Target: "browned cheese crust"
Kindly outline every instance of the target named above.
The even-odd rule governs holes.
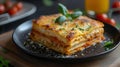
[[[81,51],[86,48],[96,43],[98,43],[104,40],[104,34],[103,36],[104,31],[103,26],[104,28],[104,24],[102,22],[94,20],[85,16],[81,16],[76,19],[72,21],[66,21],[61,25],[60,25],[57,23],[55,23],[55,19],[61,15],[59,14],[54,14],[56,15],[42,16],[38,19],[33,21],[33,24],[31,33],[30,38],[34,41],[40,43],[50,49],[54,50],[63,54],[65,54],[70,55],[75,53],[76,52]]]

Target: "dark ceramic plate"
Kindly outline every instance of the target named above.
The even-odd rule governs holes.
[[[116,28],[111,26],[107,24],[106,23],[104,28],[105,30],[105,34],[104,34],[106,38],[105,41],[113,40],[114,42],[113,46],[108,50],[105,50],[104,43],[102,43],[89,47],[81,52],[78,52],[73,55],[69,56],[63,55],[51,50],[48,50],[48,49],[44,47],[43,49],[43,47],[39,47],[39,46],[35,44],[31,46],[27,45],[29,46],[25,46],[24,43],[28,38],[28,33],[30,33],[32,25],[32,21],[30,21],[32,20],[28,21],[22,24],[14,31],[13,36],[13,40],[16,44],[17,46],[21,48],[21,49],[27,53],[36,57],[50,59],[56,60],[71,61],[69,60],[74,61],[81,61],[90,59],[106,54],[112,51],[118,47],[120,39],[120,33]],[[40,50],[37,50],[38,49]]]

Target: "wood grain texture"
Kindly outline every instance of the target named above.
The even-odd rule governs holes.
[[[114,51],[109,54],[102,57],[97,58],[89,61],[76,63],[62,63],[61,61],[61,63],[50,61],[52,60],[48,60],[41,58],[37,58],[29,55],[25,53],[14,44],[12,40],[12,35],[13,31],[8,31],[10,32],[7,32],[3,34],[0,35],[0,46],[1,46],[8,51],[4,52],[1,50],[0,51],[0,56],[2,56],[7,59],[11,61],[11,64],[15,66],[16,67],[107,67],[109,66],[116,60],[120,57],[120,46]]]

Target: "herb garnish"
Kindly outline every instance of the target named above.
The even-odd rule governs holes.
[[[106,51],[107,50],[111,49],[114,45],[113,46],[113,41],[108,41],[104,43],[104,47]]]
[[[80,28],[78,29],[82,31],[90,29],[92,27],[89,25],[86,26],[82,28]]]
[[[59,17],[58,17],[55,22],[56,23],[61,24],[59,25],[64,24],[62,23],[68,20],[71,21],[82,15],[82,11],[76,11],[71,14],[69,13],[67,9],[63,4],[60,3],[58,4],[59,8],[59,12],[63,15]]]
[[[72,19],[75,19],[81,15],[82,15],[82,12],[80,11],[76,11],[72,14],[71,15]]]
[[[4,59],[4,58],[0,56],[0,67],[9,67],[9,61]]]
[[[65,16],[69,15],[68,14],[68,10],[67,9],[63,4],[59,3],[58,5],[58,9],[61,14]]]
[[[84,29],[80,28],[79,29],[79,30],[84,31]]]
[[[61,16],[57,18],[55,22],[58,22],[61,26],[65,20],[66,21],[67,18],[65,16]]]

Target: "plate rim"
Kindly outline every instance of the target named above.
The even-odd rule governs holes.
[[[11,17],[5,21],[2,21],[0,24],[0,26],[10,23],[15,22],[17,20],[19,20],[26,17],[31,15],[36,12],[37,8],[36,6],[30,3],[24,2],[22,1],[23,4],[31,5],[32,7],[32,9],[30,11],[26,12],[20,16],[14,17],[11,18]]]

